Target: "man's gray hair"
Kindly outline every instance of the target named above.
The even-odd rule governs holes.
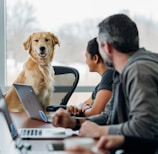
[[[127,15],[121,14],[115,14],[117,15],[113,15],[106,18],[98,25],[99,29],[99,33],[98,37],[101,42],[102,43],[107,42],[120,52],[125,53],[129,53],[138,50],[139,46],[139,37],[138,30],[136,25]]]

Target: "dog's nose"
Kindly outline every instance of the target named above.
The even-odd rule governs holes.
[[[45,49],[44,45],[43,47],[42,45],[40,48],[40,51],[44,51]]]

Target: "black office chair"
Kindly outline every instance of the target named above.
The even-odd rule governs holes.
[[[62,94],[62,93],[66,93],[66,95],[64,95],[62,99],[60,99],[61,101],[56,105],[51,105],[46,108],[46,111],[49,112],[55,111],[60,108],[62,108],[66,109],[66,106],[70,98],[74,91],[77,86],[79,79],[79,74],[78,70],[72,67],[64,66],[53,66],[55,73],[54,77],[55,79],[54,93],[59,93],[60,97]],[[72,83],[67,83],[70,82]],[[66,77],[67,75],[67,79]],[[63,82],[64,80],[64,84]],[[70,84],[72,85],[69,85]]]

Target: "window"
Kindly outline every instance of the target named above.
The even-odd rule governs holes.
[[[76,92],[89,92],[88,95],[92,91],[94,86],[99,82],[100,78],[98,74],[89,72],[85,62],[85,55],[86,45],[89,40],[97,35],[98,31],[97,24],[108,15],[116,13],[125,13],[131,17],[137,23],[140,33],[140,44],[146,48],[153,51],[158,51],[158,46],[156,41],[158,37],[158,20],[157,15],[156,0],[146,1],[142,0],[136,1],[138,0],[129,1],[131,0],[117,0],[119,1],[111,0],[85,0],[76,1],[72,0],[26,0],[20,1],[22,0],[0,0],[1,5],[0,6],[0,45],[1,60],[0,71],[1,72],[0,81],[1,87],[6,90],[6,87],[10,86],[22,68],[23,64],[28,57],[27,52],[23,48],[22,44],[32,32],[39,31],[50,31],[59,37],[61,43],[61,47],[56,47],[55,52],[55,56],[52,65],[66,65],[76,67],[80,73],[79,87],[77,88]]]

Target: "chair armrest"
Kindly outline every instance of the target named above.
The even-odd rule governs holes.
[[[50,105],[52,106],[47,106],[46,109],[47,112],[53,112],[59,109],[60,108],[66,109],[66,105]]]

